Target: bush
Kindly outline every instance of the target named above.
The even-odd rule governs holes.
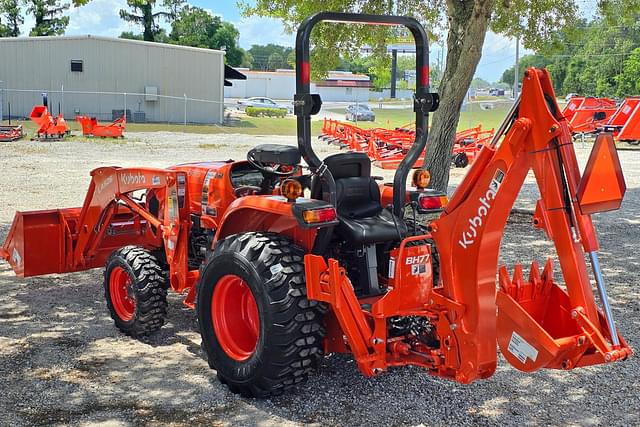
[[[268,117],[285,117],[288,112],[284,109],[277,108],[255,107],[247,107],[245,111],[248,116],[255,117],[263,116]]]

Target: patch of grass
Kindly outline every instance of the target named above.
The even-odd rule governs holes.
[[[126,127],[125,140],[116,140],[109,138],[83,138],[79,124],[71,120],[67,122],[69,127],[72,131],[74,140],[86,142],[122,144],[127,140],[135,140],[135,132],[175,132],[199,134],[231,134],[260,135],[280,135],[291,136],[296,135],[296,122],[295,117],[289,116],[284,118],[270,117],[255,117],[243,116],[226,125],[169,124],[163,123],[127,123]],[[460,122],[458,128],[460,130],[476,126],[481,123],[485,129],[493,127],[498,127],[504,118],[509,107],[507,103],[496,102],[492,110],[482,110],[478,103],[468,104],[461,114]],[[398,127],[413,121],[415,116],[411,108],[384,108],[384,103],[382,108],[373,108],[376,115],[376,122],[358,122],[358,126],[365,128],[379,127],[392,128]],[[12,124],[22,124],[28,138],[35,133],[36,127],[32,121],[13,121]],[[312,135],[319,135],[322,127],[322,120],[312,120]],[[344,108],[329,111],[344,116]]]
[[[482,110],[479,104],[473,103],[466,105],[460,116],[460,120],[458,126],[458,130],[462,130],[474,127],[481,123],[483,129],[498,128],[504,119],[510,107],[509,103],[497,103],[493,104],[494,108],[489,110]],[[357,126],[367,129],[376,127],[380,127],[392,129],[413,122],[415,118],[415,114],[410,108],[402,109],[396,108],[392,109],[378,108],[373,108],[377,119],[373,122],[358,122]],[[334,113],[341,114],[345,113],[343,109],[329,110]]]
[[[214,150],[219,149],[224,147],[228,147],[228,145],[227,144],[207,143],[202,143],[198,145],[199,148],[204,149],[212,149]]]

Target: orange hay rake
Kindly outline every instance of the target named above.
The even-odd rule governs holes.
[[[395,169],[400,163],[411,147],[415,139],[415,123],[409,123],[395,129],[376,128],[368,129],[363,129],[351,124],[341,122],[336,120],[325,118],[323,123],[322,134],[318,137],[329,143],[354,152],[365,152],[376,165],[383,169]],[[457,167],[465,167],[473,162],[481,148],[492,139],[495,129],[483,130],[481,125],[461,131],[456,134],[452,155],[452,162]],[[414,167],[418,168],[423,166],[424,154],[419,157]]]

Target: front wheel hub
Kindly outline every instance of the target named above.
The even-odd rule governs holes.
[[[133,281],[129,273],[123,267],[115,267],[111,272],[109,280],[109,291],[114,310],[120,319],[124,321],[130,321],[134,316],[136,308],[136,301],[131,289]]]

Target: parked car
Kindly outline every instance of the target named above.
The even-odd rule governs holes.
[[[375,121],[375,114],[368,105],[364,104],[352,104],[347,107],[345,117],[347,121]]]
[[[293,113],[293,107],[284,104],[280,104],[270,98],[262,97],[251,97],[244,99],[236,101],[239,109],[243,110],[247,107],[268,108],[282,109],[287,111],[287,113]]]

